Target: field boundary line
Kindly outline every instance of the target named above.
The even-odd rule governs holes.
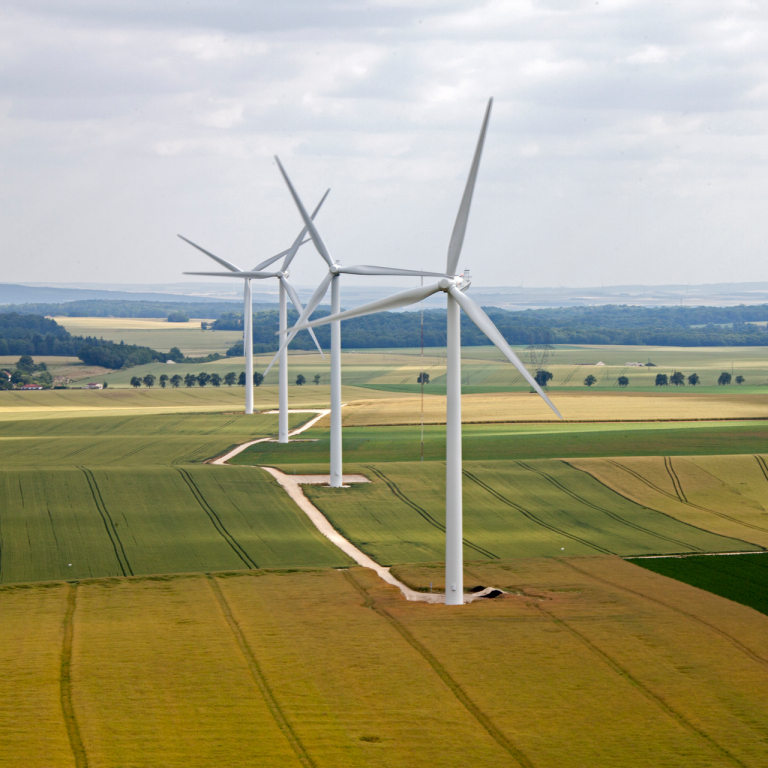
[[[378,476],[389,488],[395,496],[413,509],[430,524],[442,532],[445,533],[445,526],[433,518],[429,513],[407,497],[405,493],[401,491],[395,482],[391,480],[380,470],[372,465],[365,464],[364,466]],[[491,559],[500,559],[499,556],[462,537],[462,541],[464,545]]]
[[[560,563],[594,580],[609,586],[626,592],[665,608],[705,627],[724,639],[753,660],[768,667],[768,660],[750,649],[728,633],[712,624],[690,613],[650,596],[591,573],[582,569],[563,559],[555,558]],[[656,572],[646,571],[650,573]],[[654,574],[659,576],[662,574]]]
[[[106,506],[95,478],[91,470],[81,466],[79,467],[85,476],[97,508],[101,516],[106,530],[114,549],[117,560],[124,576],[130,575],[134,575],[128,559],[122,542],[117,532],[115,524]],[[120,554],[122,551],[122,559]]]
[[[500,501],[519,512],[532,521],[541,526],[554,532],[585,545],[604,554],[615,554],[615,553],[589,541],[559,528],[540,519],[530,511],[510,500],[470,472],[464,468],[463,475],[492,495]]]
[[[261,438],[239,445],[232,449],[224,455],[206,462],[214,465],[224,465],[230,460],[250,447],[258,443],[271,441],[274,438],[267,437]],[[288,433],[289,438],[299,434],[309,429],[325,416],[330,414],[330,409],[319,410],[313,409],[301,410],[288,410],[289,415],[295,413],[314,413],[318,415],[311,419],[303,425],[293,430]],[[278,413],[277,411],[266,411],[265,414],[271,414]]]
[[[467,711],[499,746],[503,749],[523,768],[534,768],[534,764],[520,748],[512,742],[472,700],[437,659],[406,627],[384,608],[377,605],[375,600],[355,578],[349,570],[344,570],[343,575],[363,598],[366,606],[386,620],[401,636],[427,663]]]
[[[659,488],[636,472],[616,461],[608,459],[610,463],[625,471],[655,490],[673,500],[704,512],[729,520],[739,525],[766,533],[768,533],[768,529],[743,521],[739,520],[724,513],[709,509],[688,501],[684,501],[678,497]],[[744,541],[755,546],[761,546],[754,543],[721,534],[715,534],[728,538],[732,538],[738,541]],[[692,526],[697,528],[700,526]],[[700,530],[708,530],[703,528]],[[709,533],[714,533],[710,530]]]
[[[620,523],[634,529],[645,533],[668,542],[687,547],[702,552],[701,548],[694,546],[690,544],[651,530],[645,527],[627,520],[619,515],[603,507],[597,505],[568,488],[553,477],[545,472],[534,467],[530,466],[522,461],[516,462],[521,466],[540,475],[553,485],[574,499],[597,511],[605,514]],[[571,465],[566,462],[561,462],[570,467]]]
[[[63,637],[60,667],[60,698],[65,726],[75,763],[76,768],[88,768],[87,754],[83,744],[73,705],[71,673],[72,650],[74,631],[74,614],[76,609],[77,583],[69,583],[68,588],[65,613],[63,623]]]
[[[213,574],[206,574],[207,580],[253,678],[276,724],[289,743],[300,763],[308,768],[315,768],[316,764],[289,723],[266,678],[256,657],[232,611],[228,602]]]
[[[212,507],[206,500],[195,482],[185,468],[175,467],[176,471],[180,474],[200,506],[209,518],[214,527],[243,563],[249,568],[259,569],[255,562],[235,538],[229,532],[218,515]]]
[[[743,768],[749,767],[716,741],[703,730],[692,723],[663,699],[660,695],[656,693],[647,685],[634,676],[617,661],[569,623],[550,612],[537,603],[530,603],[531,607],[550,618],[553,622],[567,630],[617,674],[639,691],[649,700],[654,703],[672,719],[691,733],[703,740],[722,755]]]

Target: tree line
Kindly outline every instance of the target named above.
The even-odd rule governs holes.
[[[768,346],[768,333],[749,322],[768,321],[768,304],[752,307],[669,307],[653,308],[609,305],[601,307],[581,307],[512,311],[489,307],[484,308],[509,344],[609,344],[694,347],[701,346]],[[421,312],[385,312],[344,321],[342,347],[348,349],[419,347],[422,339]],[[277,331],[279,326],[278,311],[271,310],[254,312],[254,351],[261,354],[278,349]],[[439,347],[446,345],[446,311],[431,309],[424,312],[424,346]],[[489,345],[490,341],[465,315],[461,317],[462,345],[469,346]],[[213,330],[243,330],[243,312],[227,312],[213,323]],[[302,330],[292,341],[291,348],[309,350],[315,346],[308,333]],[[315,329],[319,343],[325,348],[330,347],[330,327],[322,326]],[[243,344],[240,340],[227,351],[228,356],[243,355]],[[317,310],[310,319],[328,316],[328,310]],[[289,325],[295,323],[299,313],[288,311]]]

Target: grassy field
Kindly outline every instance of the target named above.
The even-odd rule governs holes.
[[[563,461],[540,460],[521,462],[464,462],[464,557],[469,560],[570,555],[610,554],[631,555],[759,549],[745,532],[738,538],[718,535],[633,502]],[[385,464],[346,465],[346,472],[364,472],[373,482],[342,489],[305,485],[305,493],[329,519],[338,531],[378,562],[386,565],[443,560],[445,507],[444,467],[437,463],[393,463]]]
[[[768,443],[768,422],[722,422],[645,423],[566,424],[468,424],[463,427],[463,455],[466,460],[559,458],[576,457],[723,454],[763,451]],[[388,427],[359,427],[345,429],[343,436],[344,459],[349,462],[421,461],[421,433],[419,425]],[[253,446],[234,458],[230,463],[250,465],[275,465],[291,470],[297,465],[319,465],[311,471],[327,470],[330,446],[329,428],[315,426],[301,436],[311,442],[295,442],[288,444],[262,443]],[[424,461],[445,461],[445,426],[427,426],[424,430]]]
[[[657,558],[632,560],[635,564],[659,574],[678,580],[750,607],[764,614],[768,614],[768,559],[757,556],[742,555],[721,557],[711,556],[697,556],[681,558]]]
[[[690,524],[727,536],[746,539],[768,548],[768,468],[763,454],[750,455],[681,457],[662,457],[568,460],[571,465],[589,473],[607,487],[612,489],[626,498]]]
[[[13,620],[0,623],[0,733],[2,766],[155,766],[380,766],[552,766],[763,766],[768,713],[768,617],[614,558],[578,558],[477,565],[474,578],[512,590],[508,597],[451,610],[407,602],[365,569],[342,571],[98,580],[41,587],[0,589],[0,612]]]
[[[53,319],[73,335],[82,336],[92,336],[112,341],[151,347],[159,351],[168,352],[171,347],[178,347],[187,356],[203,356],[215,352],[223,354],[234,344],[242,339],[242,332],[234,331],[203,331],[200,323],[211,319],[193,319],[185,323],[170,323],[164,318],[139,318],[67,317],[53,317]]]

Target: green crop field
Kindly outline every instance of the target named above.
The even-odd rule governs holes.
[[[654,572],[680,581],[750,607],[768,615],[768,558],[749,555],[738,556],[696,556],[681,558],[657,558],[632,560],[633,563]]]
[[[407,602],[365,568],[291,573],[255,571],[251,574],[87,580],[79,583],[0,588],[0,744],[0,766],[12,767],[231,766],[404,767],[591,766],[677,766],[758,768],[766,763],[764,738],[768,723],[768,617],[611,557],[514,561],[474,566],[476,580],[509,589],[507,597],[452,609]]]
[[[611,554],[629,555],[762,549],[746,540],[717,535],[637,504],[562,461],[542,460],[519,462],[464,462],[464,557],[469,560],[570,555]],[[346,465],[346,472],[364,472],[373,482],[340,489],[305,485],[305,493],[328,518],[336,529],[379,563],[388,564],[443,560],[445,510],[444,467],[437,463],[393,463],[383,464]]]
[[[261,471],[224,467],[167,467],[91,468],[83,466],[76,468],[0,470],[0,519],[3,541],[0,582],[7,583],[109,576],[188,572],[264,567],[343,566],[351,561],[323,537],[270,476]]]
[[[577,423],[549,424],[467,424],[463,426],[463,455],[466,460],[558,458],[574,457],[731,454],[762,451],[768,444],[768,422],[684,422],[674,425],[660,422],[628,424],[581,424]],[[344,461],[355,462],[421,461],[421,431],[418,425],[388,427],[356,427],[343,430]],[[232,460],[233,464],[288,466],[303,464],[327,465],[330,447],[329,428],[315,427],[301,435],[308,441],[287,444],[263,443],[252,446]],[[445,461],[445,426],[425,426],[424,431],[424,461]]]

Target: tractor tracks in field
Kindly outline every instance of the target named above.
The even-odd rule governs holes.
[[[611,551],[578,536],[563,529],[557,527],[545,521],[526,508],[512,501],[469,471],[465,469],[463,471],[464,476],[503,503],[522,514],[527,518],[538,525],[578,543],[582,544],[603,554],[616,554]]]
[[[733,764],[745,768],[749,768],[745,764],[701,728],[693,723],[658,694],[653,691],[651,687],[640,680],[618,661],[577,629],[570,623],[558,617],[538,603],[530,602],[530,606],[555,624],[568,632],[616,674],[623,679],[680,726],[694,736],[705,742],[708,746],[719,754],[721,759],[725,758]]]
[[[522,461],[516,461],[519,466],[540,476],[555,488],[588,507],[606,515],[621,524],[640,532],[662,540],[668,543],[677,545],[697,551],[702,552],[701,548],[654,531],[636,523],[630,521],[611,511],[592,502],[573,491],[553,477],[547,473],[532,466]]]
[[[742,526],[768,534],[768,528],[749,523],[721,512],[704,507],[689,501],[685,495],[679,478],[672,465],[672,457],[664,457],[665,468],[677,493],[673,494],[656,485],[638,472],[610,458],[605,461],[626,472],[653,490],[670,499],[681,503],[692,508],[723,518]]]
[[[209,518],[214,527],[231,548],[237,556],[245,565],[248,569],[259,569],[256,563],[228,530],[219,516],[213,508],[207,501],[187,470],[179,467],[175,467],[200,506]]]
[[[686,618],[691,621],[704,627],[728,642],[735,648],[754,661],[764,666],[768,666],[768,659],[761,656],[723,630],[699,617],[682,609],[638,591],[616,583],[578,567],[571,562],[560,558],[555,558],[558,562],[587,577],[611,588],[620,590],[665,608]]]
[[[375,600],[355,578],[351,570],[343,570],[342,575],[363,598],[365,607],[371,609],[387,622],[425,661],[467,711],[495,742],[514,759],[521,768],[534,768],[534,764],[523,751],[506,736],[466,693],[461,686],[450,674],[442,663],[396,618],[384,608],[378,605]]]
[[[72,697],[72,690],[71,669],[74,628],[74,616],[76,608],[77,592],[77,583],[72,583],[67,586],[66,608],[63,623],[63,633],[62,650],[60,666],[60,699],[65,726],[73,756],[76,768],[88,768],[88,759],[82,740],[78,723],[75,715]]]
[[[228,602],[214,576],[207,574],[207,579],[227,623],[246,662],[252,677],[264,700],[274,721],[289,743],[300,763],[307,768],[315,768],[316,764],[309,754],[289,722],[268,682],[256,657],[232,611]]]
[[[436,528],[445,534],[445,525],[434,518],[424,509],[414,502],[404,493],[400,489],[395,482],[390,479],[380,470],[374,466],[365,464],[364,466],[372,472],[387,485],[393,494],[400,500],[416,512],[429,524]],[[464,545],[485,557],[492,559],[500,559],[499,556],[470,541],[466,538],[462,538]]]
[[[128,559],[122,542],[117,532],[117,528],[107,508],[102,496],[95,477],[90,469],[80,466],[79,468],[83,473],[89,486],[91,493],[113,547],[114,552],[123,575],[123,576],[134,575],[132,568]]]

